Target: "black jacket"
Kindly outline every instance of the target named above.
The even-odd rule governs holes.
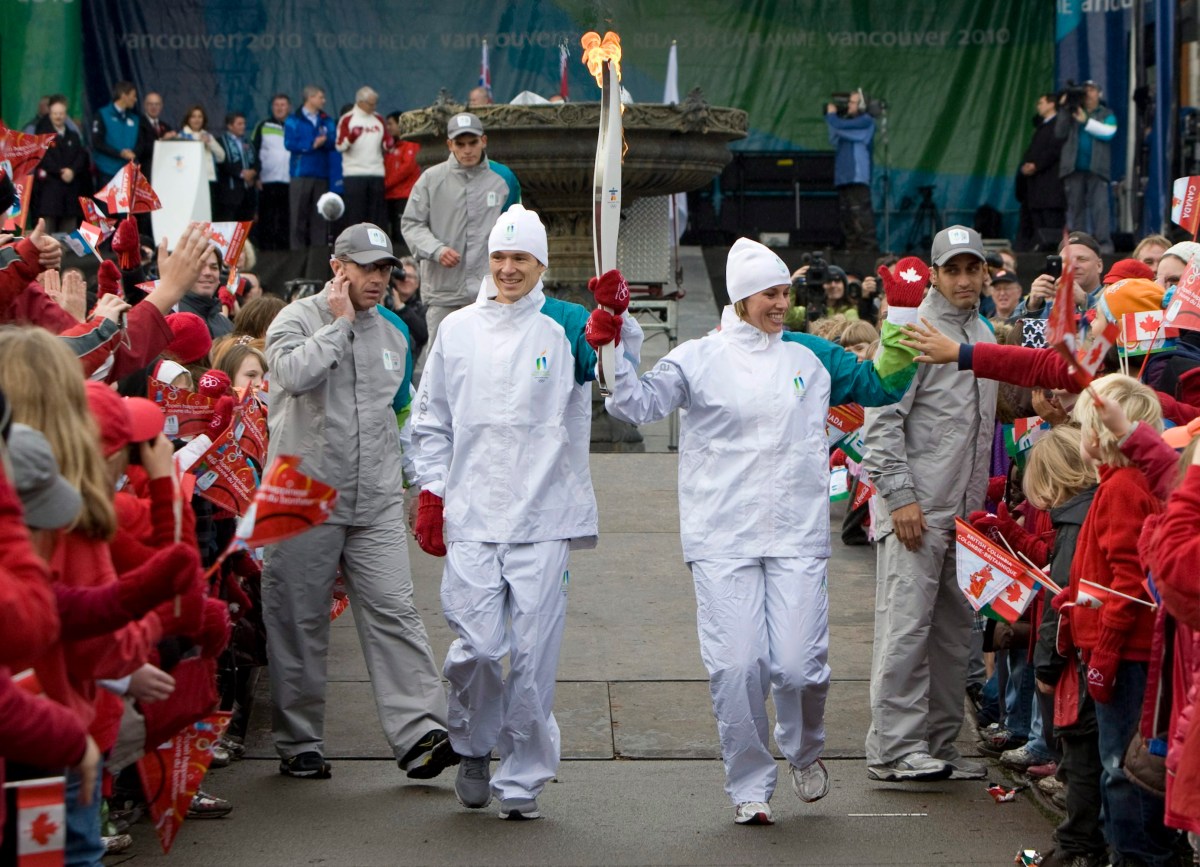
[[[218,295],[206,297],[188,291],[180,301],[178,305],[178,311],[192,313],[203,319],[211,335],[214,340],[231,333],[233,329],[233,325],[230,319],[224,315]]]
[[[62,135],[57,136],[54,146],[49,148],[38,165],[33,190],[33,201],[31,209],[37,216],[80,216],[78,198],[84,191],[83,183],[89,164],[89,156],[78,134],[67,127]],[[36,127],[36,134],[57,134],[49,117],[43,117]],[[61,171],[67,168],[73,170],[74,178],[69,183],[62,180]]]
[[[1056,534],[1050,558],[1050,579],[1060,587],[1065,588],[1070,584],[1070,570],[1080,531],[1096,492],[1096,485],[1086,489],[1064,504],[1050,510],[1051,521],[1056,530]],[[1036,680],[1051,684],[1056,684],[1068,660],[1057,652],[1057,639],[1059,615],[1050,604],[1045,604],[1033,658]]]
[[[1017,199],[1033,210],[1066,208],[1066,198],[1060,174],[1060,157],[1064,141],[1056,136],[1054,119],[1038,123],[1033,138],[1022,157],[1021,164],[1032,163],[1036,166],[1035,174],[1027,177],[1018,170],[1017,183]]]

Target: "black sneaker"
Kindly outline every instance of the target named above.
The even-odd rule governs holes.
[[[398,762],[400,769],[404,771],[409,779],[430,779],[437,776],[448,767],[457,765],[460,759],[451,746],[447,732],[441,729],[435,729],[426,733]]]
[[[315,779],[327,779],[331,777],[331,765],[325,761],[320,753],[313,751],[309,751],[281,760],[279,770],[280,774],[296,778]]]

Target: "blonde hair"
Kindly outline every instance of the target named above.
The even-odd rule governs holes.
[[[1091,387],[1099,395],[1118,404],[1130,422],[1139,422],[1149,425],[1161,434],[1163,423],[1161,406],[1154,391],[1134,378],[1120,374],[1109,374],[1094,381]],[[1098,440],[1100,462],[1112,466],[1128,466],[1132,463],[1121,453],[1117,444],[1118,439],[1102,422],[1095,401],[1085,394],[1076,402],[1072,415],[1073,419],[1079,424],[1084,437]]]
[[[1085,461],[1080,452],[1081,430],[1073,425],[1064,424],[1056,427],[1038,439],[1030,450],[1022,479],[1022,487],[1028,501],[1036,508],[1045,510],[1062,505],[1081,492],[1097,482],[1098,478],[1093,468]]]
[[[844,348],[857,344],[871,344],[879,339],[878,331],[869,322],[862,320],[849,320],[843,330],[840,337],[840,343]]]
[[[846,329],[850,321],[841,313],[815,320],[810,327],[810,333],[831,342],[838,343],[843,333]]]
[[[80,363],[63,341],[42,328],[8,326],[0,328],[0,387],[6,395],[12,409],[13,420],[41,431],[46,437],[57,460],[61,475],[82,494],[83,508],[70,528],[94,539],[107,540],[114,535],[117,527],[112,488],[105,460],[99,448],[100,431],[89,410]]]

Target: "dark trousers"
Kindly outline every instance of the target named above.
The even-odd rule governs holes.
[[[401,228],[401,221],[408,199],[403,197],[398,199],[387,199],[388,229],[397,256],[410,252],[403,239]]]
[[[346,211],[346,225],[353,225],[364,222],[375,224],[381,228],[386,228],[387,224],[386,201],[384,197],[384,180],[382,176],[346,176],[344,180]]]
[[[289,184],[285,182],[263,183],[259,196],[258,219],[255,228],[255,243],[261,250],[278,250],[289,249]]]
[[[840,221],[844,236],[844,243],[847,250],[877,251],[878,247],[876,235],[875,222],[869,185],[863,184],[849,184],[837,187]]]
[[[1078,722],[1069,728],[1056,730],[1062,752],[1058,776],[1066,785],[1066,817],[1056,830],[1055,837],[1060,853],[1071,856],[1105,856],[1106,843],[1101,823],[1101,778],[1103,770],[1100,754],[1094,703],[1087,693],[1086,675],[1071,666],[1062,677],[1077,676],[1080,680],[1081,697]]]
[[[316,205],[318,198],[328,190],[328,180],[324,178],[306,177],[292,178],[289,196],[290,218],[290,249],[301,249],[312,246],[325,246],[327,242],[327,229],[326,222],[317,212]]]

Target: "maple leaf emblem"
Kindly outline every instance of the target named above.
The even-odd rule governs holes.
[[[59,826],[55,822],[51,821],[48,813],[42,811],[34,820],[31,825],[30,830],[31,837],[41,846],[46,846],[57,831]]]
[[[1163,321],[1161,317],[1155,316],[1145,316],[1141,322],[1141,326],[1144,331],[1152,332],[1156,332]]]
[[[1013,581],[1007,589],[1006,597],[1009,602],[1015,603],[1020,601],[1022,594],[1022,589],[1019,582]]]
[[[917,283],[922,279],[921,274],[914,268],[910,267],[899,273],[899,277],[908,283]]]

